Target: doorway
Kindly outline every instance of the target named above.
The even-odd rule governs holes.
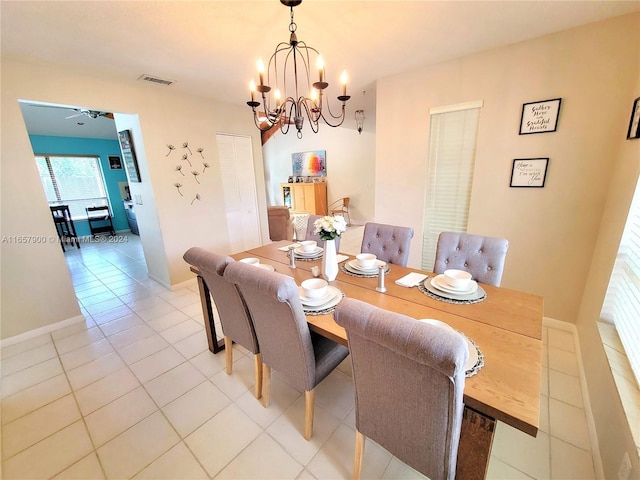
[[[33,152],[34,160],[38,166],[47,201],[68,204],[75,219],[75,227],[80,240],[80,249],[66,247],[65,257],[70,268],[71,250],[75,250],[73,263],[77,265],[83,257],[89,262],[95,262],[95,253],[103,249],[105,257],[135,259],[134,263],[122,262],[121,267],[130,266],[131,272],[137,278],[148,273],[144,254],[139,256],[140,238],[128,232],[130,225],[126,202],[128,194],[128,180],[123,166],[113,113],[77,107],[26,101],[19,101]],[[108,205],[117,236],[93,236],[85,217],[85,207]],[[86,169],[84,162],[92,167]],[[114,254],[114,249],[123,251]],[[127,255],[127,249],[134,253]],[[52,188],[47,192],[47,184]],[[96,184],[100,187],[94,192]],[[95,182],[88,181],[90,176]]]

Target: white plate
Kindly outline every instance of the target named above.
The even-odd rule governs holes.
[[[466,336],[449,325],[445,323],[438,320],[430,319],[420,319],[419,321],[433,325],[438,326],[436,327],[447,329],[463,336],[463,337],[467,343],[469,354],[468,360],[465,366],[465,372],[471,371],[478,361],[478,352],[475,346]]]
[[[338,294],[326,303],[320,305],[314,306],[310,306],[303,304],[303,310],[306,312],[317,312],[325,310],[329,308],[334,307],[339,304],[343,297],[343,293],[338,290]],[[330,286],[328,288],[336,288]]]
[[[256,266],[256,267],[271,271],[275,271],[275,269],[272,265],[266,264],[259,264],[254,266]]]
[[[327,293],[323,297],[314,299],[306,297],[303,293],[302,287],[298,287],[299,291],[299,296],[304,308],[305,307],[315,307],[322,306],[327,303],[333,300],[337,295],[341,293],[339,289],[330,285],[327,288]]]
[[[306,257],[314,257],[319,255],[325,250],[321,247],[317,246],[316,247],[313,251],[309,252],[304,251],[301,246],[294,249],[296,255]]]
[[[377,273],[379,267],[382,266],[386,266],[386,262],[380,260],[376,260],[376,266],[372,268],[364,268],[360,266],[357,262],[357,260],[350,260],[349,262],[349,266],[350,266],[356,270],[366,273],[370,274],[375,273]]]
[[[460,294],[462,295],[474,293],[478,289],[478,285],[476,281],[471,280],[469,286],[465,289],[457,289],[449,285],[444,278],[444,275],[440,274],[433,278],[431,282],[434,287],[448,293]]]

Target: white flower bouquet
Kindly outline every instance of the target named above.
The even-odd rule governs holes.
[[[345,218],[342,216],[324,216],[317,219],[314,223],[314,232],[319,235],[322,240],[332,240],[338,237],[346,231],[347,226]]]

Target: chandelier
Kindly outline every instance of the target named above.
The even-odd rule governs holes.
[[[300,4],[303,0],[279,0],[282,4],[290,8],[291,21],[289,26],[290,36],[289,42],[280,42],[267,65],[265,84],[265,67],[261,58],[258,62],[259,85],[252,80],[250,86],[251,100],[246,103],[252,109],[256,126],[263,132],[278,125],[283,134],[288,133],[291,123],[295,125],[298,138],[302,138],[302,128],[306,117],[314,133],[318,132],[320,120],[332,127],[338,127],[344,122],[346,101],[351,97],[346,94],[347,79],[346,70],[341,75],[342,93],[336,98],[341,102],[340,113],[335,116],[331,111],[324,92],[329,85],[325,80],[325,70],[322,58],[316,49],[297,39],[293,8]],[[317,81],[311,83],[311,58],[316,58]],[[256,94],[262,99],[263,111],[256,110],[262,104],[256,100]],[[273,100],[270,96],[273,87]]]

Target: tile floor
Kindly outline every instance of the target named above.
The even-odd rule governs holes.
[[[315,430],[311,442],[302,440],[304,396],[283,382],[274,371],[271,406],[266,410],[252,397],[253,360],[241,347],[234,348],[234,374],[224,374],[224,354],[212,355],[207,348],[196,282],[171,291],[148,278],[138,236],[131,236],[122,244],[82,244],[81,250],[67,249],[67,262],[86,321],[2,348],[1,410],[2,426],[2,476],[6,479],[100,479],[149,478],[167,479],[208,478],[333,479],[350,478],[354,439],[353,390],[348,359],[317,388]],[[541,430],[535,439],[499,422],[487,477],[493,479],[595,479],[573,335],[566,331],[544,327],[544,367],[541,400]],[[369,440],[365,453],[363,479],[424,478]],[[353,253],[358,251],[363,227],[354,227],[344,235],[342,250]]]

